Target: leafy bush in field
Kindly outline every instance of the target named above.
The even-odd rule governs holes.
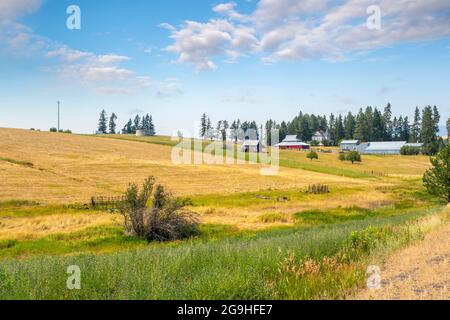
[[[421,153],[421,148],[415,147],[405,146],[401,148],[401,155],[420,155]]]
[[[58,132],[57,128],[52,127],[52,129],[51,127],[49,131],[52,132]]]
[[[312,151],[307,154],[307,158],[311,160],[311,161],[315,159],[317,159],[318,161],[319,157],[317,153],[318,152],[313,151]]]
[[[362,162],[361,154],[359,152],[355,151],[351,151],[347,153],[341,153],[339,156],[339,160],[344,161],[349,161],[353,164],[356,162]]]
[[[125,220],[125,227],[128,232],[141,238],[145,239],[149,242],[154,241],[170,241],[182,239],[198,233],[198,222],[192,213],[183,209],[187,206],[191,204],[189,200],[178,199],[165,192],[164,187],[160,185],[155,185],[155,181],[153,177],[149,177],[144,183],[140,191],[136,184],[131,184],[125,194],[125,201],[121,204],[119,209]],[[150,198],[152,198],[150,206],[148,206]]]

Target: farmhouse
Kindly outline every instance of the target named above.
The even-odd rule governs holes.
[[[289,135],[281,142],[275,146],[281,149],[298,150],[308,150],[312,147],[310,145],[302,142],[298,139],[296,135]]]
[[[361,143],[359,140],[343,140],[340,145],[340,150],[341,152],[352,151],[359,151],[359,147]]]
[[[331,139],[329,139],[329,134],[326,132],[320,131],[318,131],[313,135],[312,140],[314,142],[316,142],[322,145],[323,145],[323,141],[324,142]]]
[[[263,147],[261,141],[257,140],[245,140],[243,143],[241,148],[242,152],[249,153],[257,153],[262,152]]]

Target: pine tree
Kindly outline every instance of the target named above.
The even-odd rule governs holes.
[[[393,136],[394,132],[392,120],[392,108],[390,103],[388,103],[388,104],[385,108],[383,116],[384,127],[385,129],[384,139],[388,141],[392,141]]]
[[[336,127],[335,118],[334,114],[331,114],[329,118],[329,122],[328,124],[329,130],[330,140],[333,145],[335,145],[337,144],[336,135]]]
[[[141,129],[140,123],[141,125],[141,120],[139,115],[136,115],[135,120],[134,118],[133,131],[132,133],[136,133],[136,131]]]
[[[365,122],[367,134],[367,140],[365,141],[370,141],[374,140],[374,129],[373,125],[374,123],[373,118],[374,120],[373,108],[369,106],[369,107],[366,108],[365,115]]]
[[[148,127],[149,133],[151,136],[155,136],[156,134],[156,130],[153,120],[152,116],[149,116],[148,119]]]
[[[344,139],[345,137],[345,132],[344,128],[342,115],[339,115],[339,116],[336,121],[336,143],[338,143]]]
[[[201,118],[200,133],[200,137],[204,139],[206,135],[207,131],[207,117],[206,113],[204,113]]]
[[[228,121],[226,120],[224,120],[222,124],[222,132],[221,130],[222,137],[222,141],[225,142],[226,142],[227,138],[227,133],[230,126],[229,125]]]
[[[449,143],[450,141],[450,117],[447,121],[446,125],[447,131],[447,136]]]
[[[416,107],[414,115],[414,121],[411,127],[411,134],[410,139],[409,141],[413,143],[417,143],[420,141],[421,121],[420,109],[417,107]]]
[[[433,110],[431,106],[428,106],[424,108],[422,115],[421,141],[424,145],[424,153],[431,155],[436,153],[439,147],[437,143],[437,130],[435,124],[435,119],[433,114]]]
[[[113,114],[112,112],[112,114],[109,120],[109,133],[112,134],[116,134],[116,125],[117,127],[116,123],[117,117],[114,112]]]
[[[441,198],[450,204],[450,144],[440,151],[436,158],[432,158],[431,161],[433,167],[425,173],[423,179],[424,185],[429,193],[433,195]]]
[[[438,134],[440,130],[439,126],[440,122],[440,119],[441,117],[438,109],[435,105],[433,108],[433,119],[435,127],[436,134]]]
[[[354,137],[355,128],[356,122],[355,118],[351,112],[349,112],[344,121],[344,127],[345,135],[345,139],[353,139]]]
[[[380,141],[384,140],[385,134],[383,119],[381,112],[376,108],[375,109],[373,116],[373,126],[372,124],[373,130],[373,138],[372,136],[373,141]]]
[[[354,137],[356,140],[365,141],[369,141],[368,133],[366,124],[366,120],[365,115],[362,109],[360,109],[359,113],[356,119],[356,123]]]
[[[402,135],[401,140],[406,142],[410,141],[411,132],[411,128],[409,123],[409,119],[410,118],[406,117],[403,119],[402,128]]]
[[[98,132],[104,134],[108,133],[107,132],[107,115],[105,110],[102,110],[100,114],[99,122],[98,123]]]
[[[132,134],[133,128],[133,123],[131,119],[129,119],[129,120],[126,124],[122,130],[122,133],[125,134]]]

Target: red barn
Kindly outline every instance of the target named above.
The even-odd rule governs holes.
[[[275,146],[281,149],[292,150],[310,150],[311,146],[308,144],[302,142],[294,135],[288,135],[282,142]]]

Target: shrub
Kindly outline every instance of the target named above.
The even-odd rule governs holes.
[[[347,153],[341,153],[339,156],[339,160],[344,161],[349,161],[353,164],[356,162],[362,162],[362,159],[360,153],[356,151],[351,151]]]
[[[347,161],[351,161],[353,165],[356,162],[360,162],[362,161],[360,153],[356,151],[351,151],[346,155],[346,159]]]
[[[415,147],[405,146],[401,148],[401,155],[417,155],[421,154],[421,148]]]
[[[53,127],[51,129],[50,127],[50,132],[58,132],[57,128]]]
[[[70,130],[65,130],[64,133],[68,134],[72,134],[72,131]]]
[[[165,192],[164,187],[160,185],[155,185],[155,181],[153,177],[149,177],[144,183],[140,191],[136,184],[131,184],[125,194],[125,200],[119,207],[119,211],[124,217],[125,229],[131,234],[147,240],[148,242],[155,241],[170,241],[182,239],[199,233],[197,218],[191,213],[183,208],[191,204],[190,200],[175,198]]]
[[[318,161],[319,157],[317,153],[318,152],[313,151],[312,151],[307,154],[307,158],[311,160],[312,162],[315,159],[317,159]]]

